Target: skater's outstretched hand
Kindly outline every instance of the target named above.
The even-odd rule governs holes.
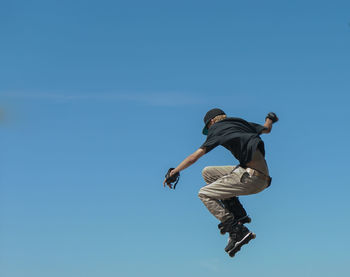
[[[169,188],[175,188],[180,176],[180,172],[196,162],[198,159],[206,153],[205,149],[200,148],[187,157],[175,168],[170,168],[167,173],[165,177],[165,179],[163,183],[163,186],[168,185]],[[175,182],[174,186],[171,184]]]
[[[170,168],[165,176],[165,179],[163,183],[163,186],[164,188],[166,184],[170,189],[174,188],[175,190],[176,185],[178,182],[180,175],[180,173],[176,171],[175,172],[175,168]],[[173,184],[174,182],[174,186],[173,188]]]

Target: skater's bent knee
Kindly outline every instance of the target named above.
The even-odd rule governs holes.
[[[209,169],[208,165],[207,167],[204,167],[202,171],[202,174],[203,178],[207,178],[205,177],[207,176]]]
[[[200,189],[198,193],[198,196],[201,200],[208,197],[206,194],[205,187],[204,187]]]
[[[198,193],[198,197],[201,199],[206,196],[204,195],[202,189],[200,189]]]
[[[212,174],[212,167],[210,166],[206,166],[208,167],[203,168],[202,172],[202,176],[205,182],[208,184],[214,181],[215,179],[213,181]]]

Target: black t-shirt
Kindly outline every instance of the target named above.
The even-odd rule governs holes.
[[[209,128],[207,138],[200,148],[205,149],[207,153],[219,145],[221,145],[230,151],[243,167],[246,163],[250,162],[255,151],[258,148],[265,157],[264,143],[259,136],[266,127],[255,123],[248,122],[242,119],[230,117],[215,123]]]

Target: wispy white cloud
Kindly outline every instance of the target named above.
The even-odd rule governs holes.
[[[220,261],[216,258],[212,258],[214,259],[204,260],[200,261],[199,264],[199,265],[207,270],[209,270],[217,273],[221,271],[220,268]]]
[[[203,104],[206,102],[201,96],[182,92],[158,92],[140,93],[136,92],[110,93],[60,93],[34,92],[0,92],[0,97],[3,97],[11,99],[28,100],[39,100],[71,102],[76,101],[89,101],[87,100],[104,101],[129,102],[135,102],[147,105],[156,106],[172,107],[173,106],[183,106]]]

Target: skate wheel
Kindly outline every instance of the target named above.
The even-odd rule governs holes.
[[[237,248],[233,251],[229,253],[229,255],[231,258],[235,256],[235,254],[241,250],[241,247]]]
[[[232,259],[235,255],[237,253],[234,251],[233,251],[229,253],[229,255]]]
[[[225,235],[226,232],[222,230],[220,230],[220,234],[223,235]]]
[[[254,233],[252,233],[251,238],[251,239],[255,239],[256,238],[256,234]]]

